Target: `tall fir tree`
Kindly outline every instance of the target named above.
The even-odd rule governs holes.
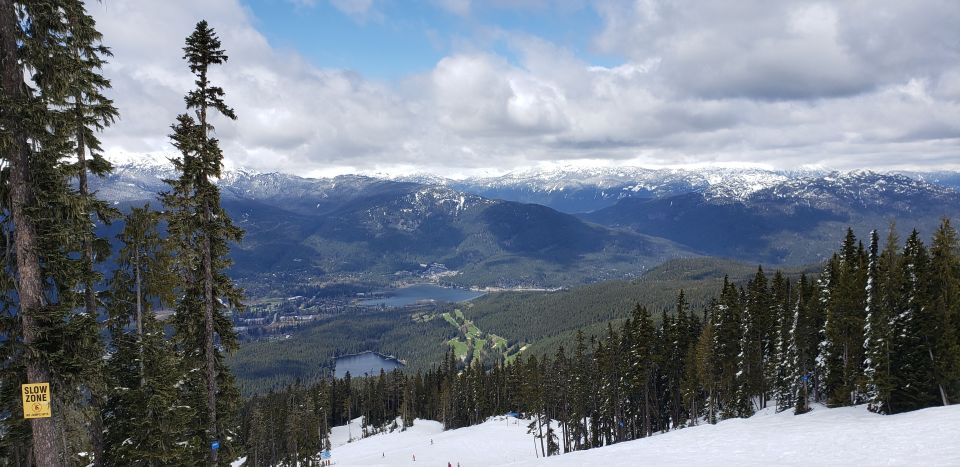
[[[234,310],[241,309],[241,292],[224,272],[231,262],[227,257],[230,243],[240,241],[242,234],[221,206],[219,189],[213,181],[221,175],[223,155],[217,139],[213,136],[212,111],[230,119],[236,118],[232,109],[225,104],[223,89],[210,83],[209,73],[212,66],[223,64],[227,57],[215,32],[202,20],[185,42],[184,57],[195,77],[195,88],[186,94],[185,101],[189,113],[179,115],[170,138],[182,156],[172,161],[180,178],[166,181],[172,189],[161,197],[169,211],[168,228],[177,258],[177,273],[183,279],[182,296],[177,304],[174,322],[178,344],[188,367],[187,374],[196,377],[194,389],[205,396],[196,402],[204,407],[203,416],[197,418],[196,435],[204,441],[195,447],[197,456],[208,456],[211,463],[218,464],[220,451],[232,456],[235,450],[230,440],[235,438],[237,404],[239,395],[223,359],[222,349],[230,351],[238,344],[229,318],[226,314],[228,307]],[[219,443],[220,450],[209,448],[215,440]]]
[[[94,388],[102,353],[96,313],[74,313],[85,306],[80,291],[96,277],[83,259],[90,241],[91,211],[104,211],[104,204],[87,193],[80,193],[71,182],[78,172],[68,158],[78,153],[77,129],[86,124],[75,118],[73,98],[79,93],[98,94],[106,86],[98,71],[102,62],[78,57],[78,51],[88,46],[98,50],[100,37],[79,0],[56,2],[3,0],[0,4],[0,124],[0,154],[8,168],[4,173],[4,228],[13,242],[8,247],[6,270],[11,274],[9,283],[16,291],[18,326],[4,342],[21,373],[10,376],[21,382],[49,382],[57,395],[55,416],[31,421],[32,464],[53,465],[77,461],[71,452],[91,441],[74,437],[69,443],[55,443],[56,434],[65,432],[64,421],[69,414],[84,412],[89,417],[89,388]],[[108,103],[91,113],[92,118],[112,118],[116,111]],[[86,437],[92,439],[99,454],[97,420]]]
[[[79,225],[83,228],[80,248],[82,273],[83,307],[86,313],[84,326],[77,334],[85,345],[80,353],[89,359],[84,391],[90,394],[91,418],[89,429],[91,435],[94,466],[103,465],[104,451],[103,422],[100,417],[103,401],[101,396],[106,390],[101,356],[104,349],[99,337],[98,320],[101,308],[95,286],[102,278],[94,268],[95,264],[104,261],[110,254],[110,242],[97,236],[95,225],[110,222],[117,213],[90,191],[88,179],[90,175],[102,178],[112,170],[111,164],[103,158],[98,132],[113,123],[118,116],[118,112],[112,101],[103,93],[112,86],[100,72],[111,52],[102,42],[102,34],[96,30],[94,19],[88,14],[83,3],[79,1],[60,2],[69,28],[65,40],[68,51],[62,67],[69,71],[60,105],[66,122],[73,132],[72,140],[76,158],[75,167],[81,210],[85,217],[92,217],[91,221]]]

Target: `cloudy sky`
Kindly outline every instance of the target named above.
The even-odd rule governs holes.
[[[735,2],[528,0],[106,0],[87,3],[115,56],[106,69],[122,119],[103,136],[108,153],[117,157],[172,153],[166,136],[193,81],[181,57],[183,40],[199,19],[207,19],[218,32],[231,60],[215,74],[240,120],[215,122],[231,165],[304,174],[435,172],[443,175],[490,174],[526,167],[552,165],[732,166],[903,169],[960,169],[960,6],[956,0],[806,2],[747,0]]]

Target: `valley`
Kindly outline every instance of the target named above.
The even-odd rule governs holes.
[[[370,351],[399,356],[410,371],[425,371],[442,361],[451,349],[459,361],[486,364],[512,360],[518,355],[552,355],[561,344],[569,349],[578,331],[582,331],[588,338],[604,336],[609,322],[617,323],[629,316],[637,302],[649,306],[658,322],[663,312],[673,312],[679,289],[683,291],[692,312],[701,316],[727,275],[732,282],[743,284],[756,274],[757,265],[712,258],[670,260],[632,281],[611,281],[550,291],[508,291],[490,292],[466,302],[452,303],[442,301],[422,302],[394,307],[357,307],[355,297],[326,299],[332,302],[348,301],[338,312],[293,321],[279,333],[245,334],[247,340],[229,360],[245,393],[259,393],[291,383],[298,379],[308,381],[333,372],[332,358],[340,355]],[[816,275],[819,266],[785,269],[786,278],[796,279],[802,274]],[[251,311],[233,319],[247,319]]]
[[[603,335],[609,322],[626,318],[636,303],[646,303],[657,318],[672,307],[680,288],[696,312],[702,312],[726,275],[739,284],[753,276],[759,263],[767,270],[782,269],[794,280],[803,272],[816,276],[827,254],[839,244],[847,225],[862,233],[896,221],[901,238],[913,227],[929,233],[943,216],[960,216],[960,197],[947,174],[738,170],[733,169],[659,170],[626,168],[515,173],[493,178],[455,180],[424,176],[391,179],[354,175],[320,179],[238,170],[226,172],[220,181],[226,209],[247,234],[232,251],[231,275],[245,288],[247,309],[231,318],[244,343],[231,359],[245,392],[257,392],[301,378],[308,380],[333,371],[332,357],[366,350],[400,356],[411,370],[430,368],[452,349],[459,360],[490,363],[523,353],[550,354],[563,344],[568,347],[579,330],[589,338]],[[169,168],[145,163],[120,167],[96,187],[122,208],[149,202]]]

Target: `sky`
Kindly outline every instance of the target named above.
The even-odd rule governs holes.
[[[217,31],[230,60],[211,75],[237,113],[237,121],[218,118],[214,123],[229,166],[316,176],[350,173],[433,173],[446,176],[491,175],[525,168],[562,166],[733,167],[904,170],[960,170],[960,2],[953,0],[854,0],[822,3],[802,1],[512,0],[106,0],[86,2],[114,55],[104,69],[122,118],[102,135],[107,156],[122,159],[174,154],[167,136],[193,80],[182,58],[183,41],[199,20],[206,19]]]

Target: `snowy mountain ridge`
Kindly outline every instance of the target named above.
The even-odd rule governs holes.
[[[550,169],[527,169],[510,172],[502,176],[453,179],[426,173],[394,177],[362,175],[343,175],[327,178],[311,178],[278,172],[262,172],[240,167],[226,167],[218,183],[235,196],[257,198],[284,195],[327,197],[332,189],[360,189],[377,181],[391,181],[450,188],[491,198],[526,201],[522,196],[507,196],[512,192],[550,196],[572,196],[574,192],[589,191],[586,197],[614,200],[630,197],[660,197],[694,192],[702,194],[705,198],[747,201],[759,193],[763,196],[811,200],[825,193],[850,199],[859,195],[871,197],[874,203],[878,195],[905,195],[917,190],[928,190],[944,196],[957,188],[937,182],[949,183],[958,175],[951,172],[900,172],[797,170],[774,170],[755,168],[653,169],[640,167],[597,168],[565,167]],[[145,188],[162,184],[162,179],[175,176],[172,165],[165,155],[147,154],[142,157],[114,157],[115,171],[113,176],[128,186]],[[135,190],[132,197],[139,197],[143,190]],[[126,198],[120,189],[115,195]]]
[[[744,200],[777,199],[789,200],[815,207],[826,207],[831,204],[844,203],[860,207],[877,207],[895,204],[898,209],[911,210],[911,202],[920,194],[926,195],[926,199],[947,202],[957,201],[958,197],[958,189],[929,182],[921,178],[915,178],[897,173],[881,173],[869,171],[854,171],[844,173],[832,172],[819,177],[802,177],[785,181],[753,192]]]
[[[640,167],[621,167],[617,168],[565,168],[545,170],[527,170],[510,173],[500,177],[469,179],[463,182],[487,188],[501,188],[522,186],[534,191],[554,192],[589,187],[610,191],[640,192],[644,191],[660,194],[686,189],[708,193],[714,193],[718,196],[743,196],[757,190],[777,184],[790,178],[792,173],[760,169],[735,169],[721,168],[699,169],[652,169]]]
[[[521,188],[529,191],[546,192],[570,191],[590,187],[599,189],[609,196],[623,197],[641,193],[657,196],[697,192],[709,199],[719,198],[746,201],[754,194],[766,190],[776,190],[779,194],[795,190],[811,190],[817,185],[827,185],[832,191],[844,187],[858,187],[875,185],[874,191],[888,191],[889,185],[898,185],[902,193],[914,189],[929,189],[946,192],[951,188],[937,182],[950,172],[933,173],[859,170],[846,171],[804,170],[773,170],[754,168],[656,169],[637,167],[612,168],[535,170],[521,171],[498,177],[477,178],[454,181],[446,180],[445,185],[492,189]]]

